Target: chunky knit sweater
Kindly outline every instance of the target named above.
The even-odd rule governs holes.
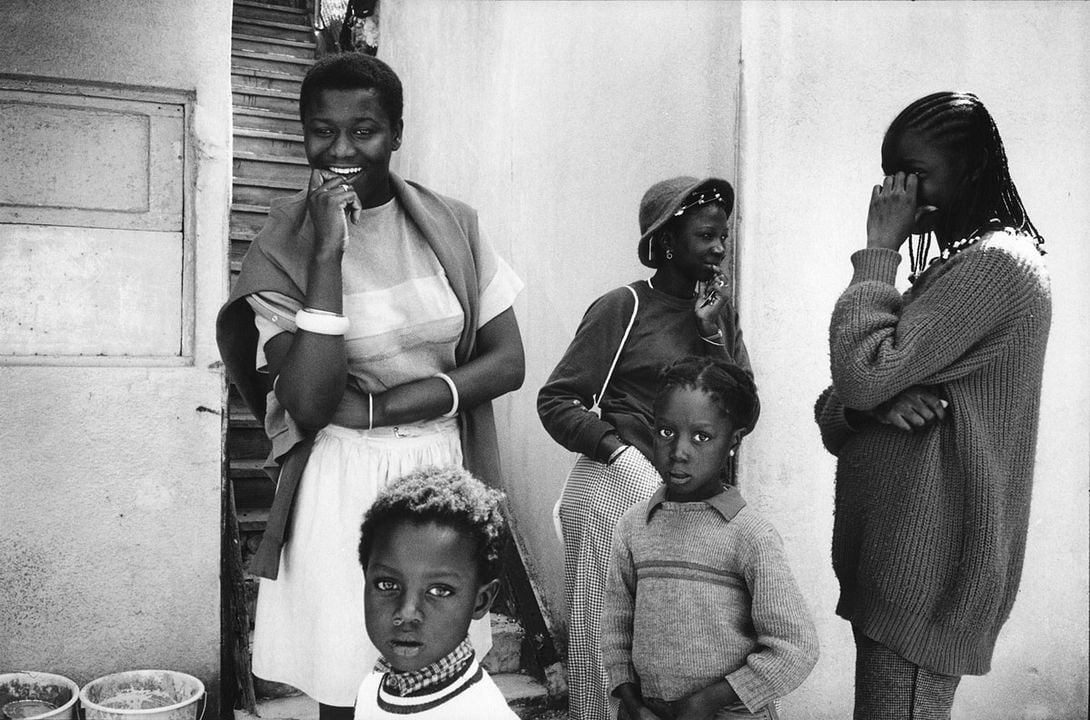
[[[833,385],[820,396],[815,412],[825,446],[838,457],[832,562],[842,589],[837,612],[864,633],[919,666],[948,675],[987,673],[998,633],[1010,612],[1020,581],[1026,541],[1044,355],[1051,317],[1050,285],[1042,260],[1031,238],[995,231],[946,261],[931,266],[903,298],[893,286],[900,256],[891,250],[867,249],[853,254],[854,277],[836,304],[829,333]],[[949,403],[944,422],[910,433],[847,413],[844,409],[869,410],[914,385],[932,385]]]
[[[667,502],[663,485],[652,498],[629,509],[617,525],[602,617],[602,651],[612,690],[626,681],[639,685],[643,695],[673,702],[726,678],[745,706],[753,713],[794,689],[806,678],[818,657],[817,636],[805,603],[789,569],[779,535],[770,524],[749,507],[733,487],[703,502]]]

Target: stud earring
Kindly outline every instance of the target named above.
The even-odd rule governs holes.
[[[673,259],[673,254],[671,249],[667,248],[665,252],[665,257],[668,261]]]
[[[729,456],[732,457],[736,456],[735,455],[735,450],[733,449],[732,448],[729,452]]]

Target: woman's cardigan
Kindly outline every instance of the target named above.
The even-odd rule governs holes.
[[[268,221],[252,244],[243,261],[241,274],[217,320],[217,341],[230,378],[257,419],[263,422],[274,446],[266,469],[277,485],[262,542],[250,565],[254,575],[276,579],[281,549],[287,537],[294,497],[315,436],[298,426],[284,412],[266,418],[266,397],[270,389],[268,375],[256,370],[256,347],[258,336],[247,295],[263,291],[277,291],[302,302],[306,294],[308,264],[314,240],[313,225],[306,212],[305,192],[272,202]],[[390,174],[394,196],[424,236],[439,261],[464,312],[464,327],[454,353],[459,366],[474,358],[479,310],[480,239],[476,212],[467,205]],[[459,415],[464,462],[468,469],[483,481],[496,487],[499,483],[499,456],[491,402],[486,402],[471,408],[463,408]]]

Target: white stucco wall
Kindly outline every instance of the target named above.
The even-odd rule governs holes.
[[[554,534],[550,512],[574,457],[550,439],[536,417],[536,395],[568,344],[589,302],[608,290],[648,275],[636,257],[638,203],[647,187],[658,180],[683,174],[734,176],[740,6],[731,4],[658,2],[450,2],[427,0],[382,5],[380,54],[401,76],[406,92],[405,141],[394,161],[402,175],[469,202],[479,210],[482,229],[527,283],[515,306],[526,346],[527,372],[524,388],[496,403],[507,491],[543,597],[557,619],[562,618],[561,547]]]
[[[833,302],[850,277],[849,254],[863,245],[868,191],[879,174],[878,149],[886,125],[905,104],[935,89],[965,88],[980,94],[997,119],[1023,201],[1048,241],[1055,307],[1046,371],[1032,526],[1021,594],[998,646],[991,675],[962,681],[954,718],[1086,718],[1087,674],[1087,504],[1090,440],[1086,275],[1090,262],[1080,231],[1090,219],[1079,194],[1088,181],[1088,142],[1081,121],[1090,102],[1087,50],[1090,10],[1080,3],[956,3],[444,2],[418,0],[382,6],[380,55],[398,70],[406,85],[406,141],[396,160],[402,174],[468,201],[481,211],[482,227],[528,283],[516,306],[527,347],[527,382],[522,390],[498,404],[507,482],[520,532],[553,612],[560,611],[560,557],[548,514],[571,458],[544,434],[533,410],[536,392],[562,352],[588,302],[608,288],[647,274],[634,257],[637,200],[650,182],[673,174],[722,172],[739,183],[738,279],[740,311],[762,393],[762,423],[746,444],[741,471],[742,490],[779,528],[820,630],[823,656],[814,673],[784,704],[790,718],[836,718],[850,715],[854,649],[848,625],[833,614],[838,592],[830,563],[834,461],[820,446],[811,406],[828,379],[826,328]]]
[[[980,94],[997,118],[1023,199],[1049,243],[1056,309],[1046,372],[1034,511],[1023,588],[988,677],[964,680],[955,709],[956,718],[1085,718],[1087,650],[1088,307],[1084,279],[1090,263],[1079,233],[1090,217],[1076,190],[1087,183],[1087,139],[1078,119],[1088,109],[1087,6],[1079,4],[649,3],[410,3],[383,6],[381,53],[403,77],[407,92],[406,141],[399,158],[402,173],[467,200],[481,210],[482,226],[528,282],[517,306],[529,356],[526,387],[500,404],[501,440],[519,528],[555,612],[559,607],[560,561],[547,516],[569,461],[537,424],[533,398],[571,335],[586,303],[605,289],[645,274],[632,253],[637,200],[650,181],[680,172],[735,172],[735,139],[740,143],[739,305],[763,395],[762,423],[747,445],[741,473],[744,493],[778,524],[819,626],[824,654],[812,677],[785,702],[791,718],[833,718],[850,714],[854,651],[848,625],[833,615],[837,592],[829,560],[834,460],[822,450],[812,418],[812,402],[828,380],[826,337],[828,313],[850,275],[848,254],[862,244],[868,192],[879,171],[877,154],[883,128],[906,103],[938,88],[968,88]],[[742,128],[735,134],[738,34],[743,68]]]
[[[6,0],[0,4],[0,65],[6,73],[182,91],[194,97],[188,136],[185,255],[161,258],[167,266],[185,268],[180,301],[165,309],[161,322],[181,327],[183,352],[174,360],[121,358],[125,346],[110,348],[114,357],[0,359],[0,440],[5,462],[0,481],[0,671],[24,668],[62,673],[80,683],[117,670],[153,667],[181,670],[199,676],[213,694],[219,689],[220,601],[219,579],[222,373],[214,340],[214,313],[225,295],[227,218],[230,189],[230,3],[208,0],[175,3],[45,0],[29,3]],[[109,257],[95,258],[102,281],[94,293],[108,297],[111,282],[127,283],[131,270],[110,269]],[[98,143],[68,161],[93,163],[95,154],[116,151]],[[148,311],[129,302],[132,314]],[[125,179],[100,177],[103,184]]]
[[[979,95],[994,115],[1008,153],[1011,171],[1030,215],[1046,238],[1053,281],[1054,317],[1047,358],[1034,497],[1024,577],[1012,617],[1000,637],[990,675],[962,681],[953,718],[1086,718],[1087,636],[1088,326],[1090,251],[1083,239],[1090,215],[1080,191],[1090,180],[1090,145],[1083,121],[1090,104],[1090,69],[1085,43],[1090,35],[1090,6],[1064,3],[745,3],[742,19],[744,64],[741,183],[740,309],[762,392],[761,426],[746,444],[743,473],[747,498],[771,516],[783,535],[798,579],[809,594],[822,641],[822,658],[812,676],[785,704],[792,718],[849,717],[854,651],[848,624],[834,617],[837,590],[830,563],[834,459],[823,452],[812,416],[813,401],[828,382],[827,330],[832,304],[851,276],[850,252],[865,245],[865,221],[870,188],[880,176],[879,149],[885,126],[910,101],[939,89],[967,89]]]

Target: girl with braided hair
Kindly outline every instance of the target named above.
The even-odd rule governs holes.
[[[854,277],[835,305],[830,327],[830,357],[833,385],[818,398],[815,413],[826,448],[838,458],[832,562],[842,590],[836,612],[852,623],[857,646],[855,718],[948,718],[960,675],[987,673],[998,634],[1013,605],[1024,559],[1044,357],[1051,316],[1050,284],[1042,259],[1042,239],[1027,214],[1008,171],[1006,155],[994,121],[977,96],[943,91],[913,102],[891,123],[882,145],[883,182],[872,190],[865,248],[852,254]],[[894,286],[900,248],[908,241],[912,287],[902,295]],[[939,257],[927,263],[931,236],[938,242]]]
[[[725,259],[734,189],[724,178],[682,176],[659,181],[646,190],[637,212],[641,234],[636,248],[641,263],[655,271],[652,277],[612,290],[591,303],[565,353],[538,394],[538,413],[544,427],[559,444],[580,455],[566,482],[557,509],[564,542],[564,582],[568,629],[567,676],[570,720],[608,720],[616,715],[616,698],[611,698],[600,646],[603,597],[615,525],[627,508],[650,497],[662,480],[653,465],[653,405],[659,372],[676,360],[691,355],[720,357],[752,372],[737,313],[721,283],[720,267]]]

